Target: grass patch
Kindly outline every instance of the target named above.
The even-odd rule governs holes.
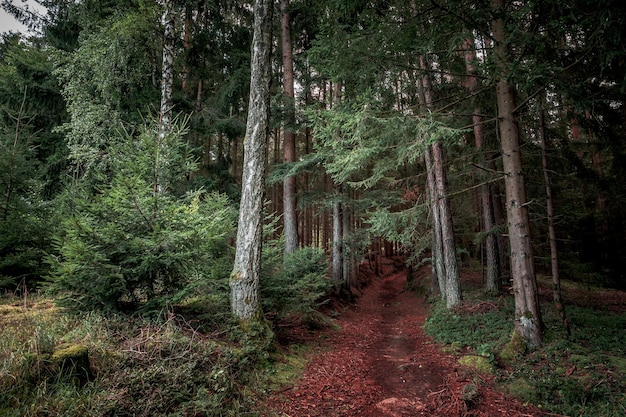
[[[262,370],[267,367],[269,353],[251,341],[242,340],[226,325],[212,336],[196,331],[205,324],[198,322],[196,328],[180,315],[167,312],[161,319],[149,320],[121,315],[105,316],[98,313],[74,315],[57,308],[48,300],[34,298],[25,303],[19,300],[4,300],[0,306],[0,415],[7,417],[54,416],[127,416],[139,415],[162,416],[255,416],[256,400],[260,397],[255,388],[269,377]],[[89,372],[78,375],[74,372],[50,372],[52,360],[72,362],[77,353],[87,353]],[[205,326],[215,329],[212,322]]]
[[[597,304],[586,306],[577,299],[577,305],[566,305],[573,335],[567,340],[562,324],[551,303],[541,305],[546,327],[543,346],[505,362],[501,356],[510,339],[513,328],[514,307],[512,297],[488,298],[482,290],[465,292],[465,300],[461,306],[448,311],[442,303],[435,301],[431,316],[425,324],[425,331],[440,342],[453,346],[467,346],[478,355],[485,357],[493,355],[493,363],[498,365],[497,378],[503,389],[525,402],[531,402],[559,415],[582,416],[626,416],[626,381],[623,377],[626,365],[626,313],[618,313],[599,309]]]

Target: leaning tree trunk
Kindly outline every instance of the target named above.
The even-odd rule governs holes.
[[[256,0],[254,4],[254,24],[249,106],[244,145],[244,161],[242,171],[242,189],[234,266],[230,277],[231,299],[232,314],[243,324],[262,319],[259,298],[259,278],[261,263],[264,180],[265,143],[269,132],[270,66],[272,0]]]
[[[540,345],[542,340],[542,325],[531,243],[525,184],[522,168],[519,131],[514,114],[515,110],[514,91],[508,80],[509,70],[509,60],[506,47],[506,39],[503,16],[504,12],[504,0],[491,0],[496,17],[493,22],[494,53],[498,72],[497,93],[498,119],[505,179],[505,191],[513,286],[515,305],[515,330],[525,341],[531,347]]]
[[[289,10],[289,0],[281,0],[280,5],[281,10],[283,81],[283,85],[286,101],[286,114],[284,132],[284,163],[296,162],[296,136],[294,132],[295,122],[294,64],[292,51],[291,26]],[[285,253],[293,253],[298,247],[298,225],[296,207],[296,176],[289,176],[283,180],[283,214],[285,245]]]

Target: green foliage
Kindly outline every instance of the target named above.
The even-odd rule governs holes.
[[[155,69],[153,63],[159,59],[159,48],[150,40],[158,36],[157,12],[155,8],[132,8],[116,14],[115,18],[101,22],[80,40],[80,46],[73,52],[58,52],[54,57],[56,67],[55,73],[63,87],[63,93],[71,119],[60,128],[65,133],[72,161],[78,174],[83,175],[94,169],[96,173],[108,167],[109,139],[116,135],[121,122],[136,123],[140,121],[141,114],[158,102],[159,90],[151,81],[150,73],[154,75]]]
[[[423,253],[431,247],[432,234],[430,232],[430,226],[427,214],[428,209],[425,204],[418,203],[404,210],[396,211],[391,211],[387,208],[383,207],[377,208],[368,213],[368,217],[367,221],[370,225],[370,232],[375,236],[380,236],[387,241],[399,243],[400,247],[408,254],[407,263],[415,265],[419,265],[422,261]]]
[[[478,355],[500,365],[498,380],[504,389],[524,401],[529,401],[560,415],[593,416],[611,416],[624,415],[626,397],[622,394],[626,388],[622,375],[625,369],[623,332],[626,316],[579,306],[568,306],[567,311],[572,327],[572,337],[568,340],[563,339],[564,332],[561,320],[551,306],[543,309],[546,328],[543,346],[526,352],[522,341],[521,349],[515,347],[516,341],[511,335],[513,308],[511,299],[480,301],[484,294],[468,291],[463,305],[456,310],[447,310],[439,302],[435,305],[432,315],[425,324],[425,330],[439,341],[456,346],[468,346]]]
[[[163,305],[163,297],[171,297],[183,289],[200,285],[204,280],[222,279],[224,258],[230,257],[227,242],[234,230],[235,211],[226,197],[215,193],[209,194],[199,190],[176,195],[177,186],[195,166],[184,143],[181,139],[185,132],[180,126],[162,137],[153,124],[144,127],[137,137],[123,137],[117,147],[112,147],[110,155],[111,179],[109,183],[101,186],[95,194],[76,187],[75,194],[67,197],[69,213],[62,225],[62,232],[56,241],[57,252],[48,258],[51,268],[50,289],[59,293],[64,301],[82,309],[99,308],[116,309],[129,302],[133,308],[160,309]]]
[[[261,278],[261,292],[264,311],[271,316],[285,317],[291,315],[299,315],[307,320],[313,318],[317,309],[326,301],[326,297],[330,292],[332,285],[327,277],[328,269],[328,258],[322,249],[314,247],[306,247],[285,255],[283,267],[278,265],[273,271],[266,271],[266,275]]]
[[[512,299],[498,300],[496,308],[480,314],[466,314],[461,310],[454,309],[448,310],[441,302],[437,302],[432,315],[427,320],[424,326],[426,332],[442,342],[448,344],[460,342],[475,349],[489,349],[493,352],[497,346],[506,342],[510,334],[511,325],[507,318],[514,315]],[[465,297],[470,299],[471,295]]]
[[[399,168],[415,163],[422,155],[427,146],[439,142],[449,145],[458,141],[464,131],[451,128],[432,117],[419,118],[405,115],[380,108],[376,108],[375,97],[363,96],[351,104],[320,112],[315,119],[316,151],[326,158],[325,166],[328,172],[338,184],[347,182],[356,187],[370,188],[377,184],[390,182],[400,175]]]
[[[567,315],[572,327],[572,342],[578,343],[595,352],[610,352],[615,355],[626,356],[626,340],[624,337],[624,329],[626,329],[626,314],[611,314],[604,311],[598,311],[576,306],[567,306]]]
[[[51,133],[52,128],[64,118],[63,104],[56,81],[51,75],[52,67],[44,50],[16,36],[3,39],[0,61],[0,179],[0,278],[0,288],[13,290],[21,283],[30,287],[35,286],[46,271],[45,265],[42,260],[49,249],[54,228],[51,220],[52,210],[48,201],[58,189],[62,166],[63,145],[58,134]]]

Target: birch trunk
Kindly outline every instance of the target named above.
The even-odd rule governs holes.
[[[162,23],[164,27],[164,40],[162,56],[161,81],[161,97],[159,117],[159,130],[157,148],[157,153],[155,156],[153,177],[153,199],[154,197],[153,218],[158,210],[158,196],[164,192],[167,188],[166,174],[167,168],[165,160],[161,154],[162,144],[165,139],[167,133],[171,130],[173,102],[172,100],[173,92],[174,70],[174,54],[175,34],[173,4],[172,0],[166,0],[162,17]]]
[[[542,324],[538,299],[537,286],[534,270],[534,261],[532,252],[525,183],[522,168],[519,131],[514,114],[515,110],[514,91],[508,80],[509,70],[509,59],[507,53],[504,20],[504,0],[491,0],[494,10],[493,31],[495,59],[499,75],[496,88],[499,129],[505,178],[506,209],[511,257],[511,268],[515,305],[515,321],[514,328],[530,347],[539,346],[542,340]]]
[[[160,126],[162,132],[168,131],[171,125],[172,111],[173,104],[172,103],[174,72],[174,54],[175,34],[173,4],[173,0],[167,0],[164,5],[164,9],[162,17],[162,23],[164,26],[164,40],[162,58],[161,93],[160,112]]]
[[[265,145],[269,131],[270,65],[272,0],[256,0],[254,4],[254,27],[252,49],[250,93],[248,114],[244,144],[244,160],[242,170],[242,188],[234,265],[230,278],[231,298],[231,309],[234,316],[242,323],[249,323],[261,319],[261,311],[259,297],[259,278],[261,263],[264,180]]]

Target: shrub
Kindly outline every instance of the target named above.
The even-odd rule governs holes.
[[[56,253],[48,257],[51,268],[49,289],[59,293],[66,304],[85,309],[101,308],[114,310],[126,306],[159,310],[164,307],[163,299],[207,279],[215,278],[211,268],[216,264],[221,272],[224,258],[231,254],[227,243],[234,230],[235,209],[224,195],[196,190],[177,196],[174,192],[178,186],[195,167],[181,138],[185,131],[180,128],[161,138],[156,129],[146,126],[136,138],[128,136],[110,151],[111,178],[103,180],[96,193],[83,189],[74,189],[75,194],[67,202],[69,214],[62,224],[62,232],[56,241]]]
[[[270,271],[266,271],[266,276],[262,277],[261,292],[264,311],[269,314],[280,317],[295,314],[299,315],[308,320],[325,301],[332,287],[327,277],[328,267],[328,260],[323,250],[315,247],[305,247],[285,256],[283,266]]]

